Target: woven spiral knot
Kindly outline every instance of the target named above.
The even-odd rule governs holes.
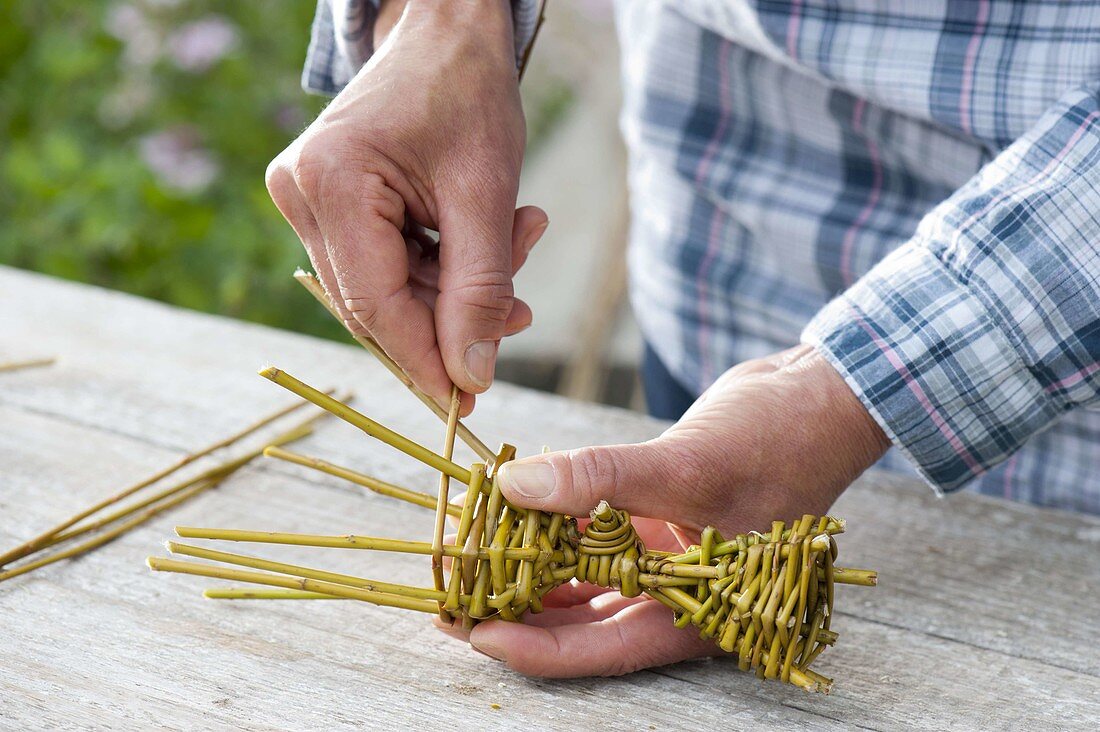
[[[605,587],[618,589],[624,596],[633,597],[640,595],[642,591],[639,581],[640,572],[639,561],[645,550],[630,520],[629,513],[611,508],[604,500],[591,513],[591,522],[585,529],[578,548],[576,576],[579,580]]]

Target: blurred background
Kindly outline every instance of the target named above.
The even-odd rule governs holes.
[[[266,164],[320,111],[326,99],[305,94],[298,85],[315,4],[310,0],[215,2],[211,0],[0,0],[0,263],[150,297],[176,305],[344,341],[344,333],[289,277],[296,266],[309,266],[303,249],[268,197],[263,180]],[[626,233],[625,156],[618,133],[618,65],[610,0],[552,0],[523,87],[530,142],[519,204],[538,204],[549,212],[551,226],[516,281],[517,294],[533,305],[535,326],[502,345],[499,378],[588,400],[641,407],[636,368],[641,343],[626,306],[623,255]]]

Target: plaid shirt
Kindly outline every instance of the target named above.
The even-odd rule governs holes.
[[[984,493],[1100,514],[1100,232],[1100,1],[966,0],[872,2],[868,0],[684,0],[664,2],[629,0],[618,6],[624,85],[623,129],[629,147],[633,221],[630,255],[633,306],[644,333],[674,375],[697,394],[730,365],[805,341],[821,348],[896,446],[882,463],[899,470],[910,464],[939,491],[969,486]],[[369,3],[321,0],[305,77],[311,90],[335,92],[369,53]],[[514,0],[518,55],[529,41],[538,9],[535,0]]]

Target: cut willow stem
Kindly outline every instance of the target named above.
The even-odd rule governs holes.
[[[0,573],[0,582],[19,576],[48,565],[83,554],[110,542],[132,529],[157,515],[217,486],[225,478],[218,478],[182,492],[170,499],[107,531],[88,540],[56,553],[45,556],[22,565]]]
[[[347,600],[351,598],[337,596],[328,594],[298,590],[278,589],[250,589],[228,588],[213,588],[204,590],[203,596],[208,599],[231,600]]]
[[[213,467],[192,478],[159,491],[137,503],[126,506],[90,523],[78,526],[53,536],[43,548],[48,548],[87,533],[104,527],[168,497],[208,479],[225,478],[261,455],[272,446],[285,444],[299,440],[311,434],[314,422],[327,414],[322,412],[294,428],[272,439],[268,446],[255,449],[239,457]]]
[[[43,367],[53,365],[57,361],[53,356],[48,358],[42,358],[19,361],[0,363],[0,373],[5,372],[10,372],[27,369]]]
[[[837,567],[833,566],[833,580],[835,583],[866,586],[877,586],[877,571],[873,570],[856,569]]]
[[[367,488],[377,493],[426,508],[436,508],[436,499],[429,494],[412,490],[374,478],[342,466],[338,466],[318,458],[303,455],[274,446],[270,446],[264,449],[264,456],[293,463],[344,479]],[[458,506],[448,506],[449,513],[457,517],[462,512]]]
[[[372,338],[355,333],[340,315],[323,286],[314,275],[299,269],[294,274],[294,278],[348,331],[352,338],[370,353],[436,416],[444,422],[448,420],[448,412],[434,399],[416,387],[408,375]],[[458,421],[456,432],[459,438],[472,449],[479,458],[491,465],[494,455],[493,451],[464,425]]]
[[[109,517],[113,523],[129,516],[133,517],[104,533],[68,548],[0,573],[0,581],[13,578],[53,563],[85,553],[103,545],[165,511],[175,507],[206,491],[216,487],[238,469],[263,451],[257,449],[245,460],[239,458],[207,471],[196,481],[191,481],[162,493],[158,501],[137,516],[132,515],[144,507],[144,503],[129,507]],[[274,438],[273,442],[283,444],[303,438],[311,434],[316,421],[327,415],[324,411],[309,418]],[[51,546],[106,525],[98,521],[88,527],[79,527],[63,540],[54,536]]]
[[[51,538],[98,512],[163,479],[193,462],[212,453],[229,446],[277,420],[305,406],[301,401],[277,411],[248,426],[244,429],[207,447],[183,457],[168,467],[128,487],[122,491],[98,502],[0,556],[0,567],[26,556],[48,545]]]
[[[418,599],[439,601],[446,598],[446,593],[432,589],[381,581],[263,559],[258,557],[231,553],[169,541],[164,544],[170,553],[241,566],[273,573],[320,581],[392,595]]]
[[[467,484],[470,479],[470,471],[402,435],[376,422],[336,399],[304,383],[287,373],[270,365],[259,371],[260,375],[324,409],[373,437],[441,472],[443,472]]]
[[[403,540],[355,535],[319,535],[177,526],[175,530],[178,536],[185,538],[316,547],[323,548],[341,548],[404,553],[418,555],[432,555],[432,545],[428,542]],[[533,561],[539,558],[541,550],[536,546],[510,547],[503,550],[503,558],[507,560],[522,560]],[[443,546],[443,555],[449,557],[462,557],[462,547],[448,544]],[[489,557],[488,549],[482,547],[478,552],[478,558],[485,559]],[[550,556],[551,561],[561,562],[561,551],[557,550]]]
[[[434,587],[439,591],[446,591],[442,562],[444,537],[446,520],[451,508],[449,501],[450,478],[445,472],[441,472],[435,508],[435,520],[433,532],[431,563]],[[443,458],[450,460],[453,456],[453,451],[460,404],[460,391],[456,385],[452,385],[451,399],[446,426]],[[445,602],[439,602],[439,618],[445,622],[452,619],[451,615],[444,607]],[[457,516],[461,518],[462,510],[456,507]]]
[[[288,577],[261,572],[234,569],[158,557],[148,557],[147,564],[152,570],[194,575],[240,582],[329,594],[368,602],[382,606],[395,607],[433,614],[437,612],[437,602],[417,599],[357,588],[316,580]]]

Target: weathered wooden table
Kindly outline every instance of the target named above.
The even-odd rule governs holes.
[[[352,602],[215,602],[201,599],[202,579],[150,573],[142,563],[180,523],[330,533],[334,523],[363,534],[429,537],[431,514],[274,461],[259,461],[213,491],[84,558],[0,584],[0,727],[349,728],[391,725],[450,728],[574,727],[582,720],[596,729],[661,728],[1018,728],[1038,724],[1095,729],[1100,713],[1100,520],[966,495],[938,501],[925,486],[876,474],[866,476],[844,496],[833,512],[850,520],[840,551],[845,564],[879,569],[878,588],[841,587],[837,620],[840,641],[815,667],[838,681],[831,696],[812,695],[778,683],[762,683],[724,659],[684,663],[619,678],[552,681],[523,678],[439,634],[423,616]],[[433,445],[440,440],[440,424],[358,348],[175,309],[130,297],[0,267],[0,357],[57,355],[57,366],[0,375],[0,547],[7,547],[88,503],[289,401],[290,396],[254,373],[271,362],[315,383],[352,387],[369,414]],[[635,414],[575,403],[501,384],[481,400],[470,425],[491,445],[507,437],[525,453],[542,447],[646,439],[663,425]],[[300,449],[408,485],[435,486],[431,472],[332,419]],[[352,571],[364,569],[360,553],[286,548],[291,561]],[[425,582],[425,562],[385,556],[366,574]],[[314,306],[303,291],[301,307]]]

